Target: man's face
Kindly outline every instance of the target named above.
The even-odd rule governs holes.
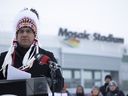
[[[28,27],[24,27],[22,28],[17,32],[16,37],[16,38],[18,42],[21,47],[26,48],[30,47],[34,40],[35,36],[35,35],[32,29]]]
[[[106,78],[105,81],[107,83],[108,83],[112,80],[110,78]]]

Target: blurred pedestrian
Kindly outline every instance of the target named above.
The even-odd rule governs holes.
[[[108,86],[110,81],[112,80],[112,76],[110,75],[106,75],[105,77],[105,81],[104,86],[103,84],[100,88],[100,90],[103,96],[106,96],[109,91],[109,86]]]
[[[75,96],[86,96],[84,90],[83,86],[82,85],[78,85],[76,88],[76,92]]]
[[[110,90],[107,94],[107,96],[125,96],[122,90],[120,90],[116,82],[117,81],[111,81],[109,84],[109,88]]]
[[[72,94],[68,91],[67,87],[68,89],[68,86],[65,82],[63,89],[62,88],[62,93],[67,93],[67,96],[72,96]]]
[[[102,92],[101,94],[100,90],[98,86],[94,86],[91,91],[91,94],[88,96],[102,96]]]

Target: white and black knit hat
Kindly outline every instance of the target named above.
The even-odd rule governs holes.
[[[36,10],[35,9],[31,9],[25,8],[25,9],[20,11],[17,15],[16,19],[15,20],[14,27],[14,31],[17,32],[20,28],[25,27],[30,27],[35,33],[36,35],[39,29],[39,16]]]

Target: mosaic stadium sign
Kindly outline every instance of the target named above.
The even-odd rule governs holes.
[[[61,28],[60,27],[58,34],[58,36],[64,36],[66,38],[72,38],[85,39],[89,40],[102,41],[110,42],[117,43],[124,43],[124,39],[123,38],[115,37],[114,38],[113,34],[109,34],[108,36],[101,35],[100,33],[96,33],[90,34],[85,31],[80,33],[81,32],[77,32],[69,31],[66,27],[65,29]]]

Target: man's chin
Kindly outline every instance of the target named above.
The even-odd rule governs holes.
[[[25,48],[29,48],[30,46],[30,44],[22,44],[21,47]]]

